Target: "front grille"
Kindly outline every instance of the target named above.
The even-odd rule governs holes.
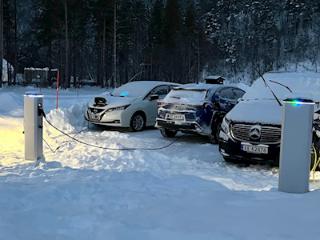
[[[243,141],[247,142],[263,144],[276,144],[280,143],[281,139],[281,129],[280,127],[272,126],[261,125],[247,124],[232,124],[231,127],[231,133],[233,138],[239,141]],[[254,139],[251,135],[250,137],[252,130],[253,127],[257,127],[259,129],[260,133],[260,137],[255,136],[255,138]]]
[[[104,111],[106,109],[93,108],[89,108],[90,112],[96,114],[98,114]]]
[[[187,113],[185,113],[186,120],[189,121],[195,121],[196,119],[196,114],[191,112]]]

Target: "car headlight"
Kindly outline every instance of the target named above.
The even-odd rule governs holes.
[[[128,108],[130,105],[124,105],[126,106],[121,106],[113,108],[108,109],[106,112],[121,111],[122,111]]]
[[[225,117],[222,122],[221,127],[222,131],[227,134],[231,133],[230,132],[230,121]]]

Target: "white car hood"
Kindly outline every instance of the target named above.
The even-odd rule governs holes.
[[[274,100],[245,100],[240,102],[226,115],[227,119],[231,120],[233,122],[256,123],[268,124],[277,125],[281,125],[282,119],[282,107]]]
[[[112,108],[119,107],[132,104],[134,102],[140,98],[138,97],[124,97],[112,96],[109,94],[107,95],[103,95],[97,96],[95,97],[100,97],[105,98],[107,102],[106,101],[106,106],[102,107],[98,107],[107,109]],[[94,99],[92,99],[89,105],[91,106],[89,107],[94,107]]]

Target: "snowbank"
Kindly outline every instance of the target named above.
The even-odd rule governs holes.
[[[57,109],[55,109],[50,111],[47,115],[48,120],[55,126],[60,129],[67,132],[71,132],[78,131],[87,125],[85,120],[84,117],[84,113],[87,108],[86,104],[75,104],[68,108],[55,110]]]
[[[15,93],[11,92],[0,91],[0,114],[7,115],[15,117],[19,117],[23,116],[22,100],[22,96],[17,96]]]

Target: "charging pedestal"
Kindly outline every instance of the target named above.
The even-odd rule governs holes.
[[[311,158],[312,134],[314,110],[314,102],[306,99],[287,99],[284,101],[283,112],[283,116],[281,140],[280,160],[279,181],[279,191],[291,193],[305,193],[309,191],[309,181]]]
[[[39,110],[43,108],[43,95],[39,94],[31,93],[26,93],[24,96],[24,124],[25,146],[25,160],[36,161],[43,159],[43,120],[41,111]]]

